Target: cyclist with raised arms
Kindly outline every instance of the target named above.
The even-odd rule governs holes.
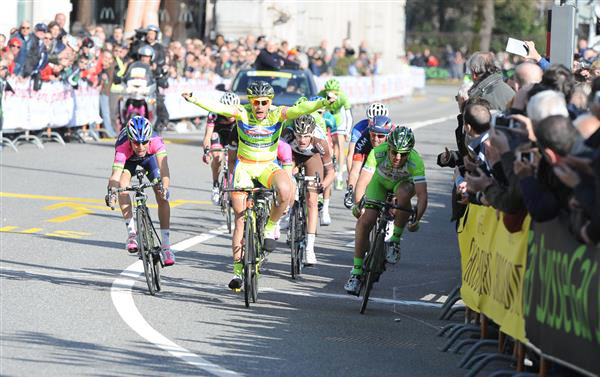
[[[348,191],[345,200],[348,200],[348,196],[351,186],[354,190],[354,203],[358,203],[364,193],[364,187],[360,190],[356,187],[356,183],[359,178],[359,175],[362,175],[361,170],[369,154],[373,148],[378,146],[384,142],[394,126],[390,118],[386,116],[376,116],[368,122],[368,128],[358,140],[354,148],[353,159],[347,182],[349,190]]]
[[[175,257],[170,248],[170,217],[169,192],[170,176],[166,148],[161,137],[154,132],[151,123],[145,118],[141,116],[134,116],[129,121],[126,127],[122,129],[115,144],[115,157],[105,199],[107,206],[114,207],[117,200],[116,188],[124,188],[129,186],[131,178],[134,174],[137,166],[141,166],[146,170],[148,178],[152,182],[160,180],[162,184],[162,192],[156,186],[154,189],[158,207],[162,245],[161,257],[165,266],[169,266],[175,264]],[[138,249],[136,227],[132,209],[130,195],[126,192],[118,193],[118,201],[128,232],[126,248],[130,253],[136,253]]]
[[[343,186],[343,176],[342,159],[346,138],[352,124],[351,108],[350,103],[346,95],[342,93],[340,84],[337,79],[329,79],[325,84],[324,89],[317,95],[330,99],[330,96],[335,96],[336,101],[331,101],[327,109],[334,116],[336,124],[336,129],[333,133],[332,137],[334,146],[334,153],[336,161],[336,189],[341,189]]]
[[[266,187],[276,190],[276,202],[272,209],[267,223],[264,230],[264,246],[266,250],[271,251],[275,249],[275,226],[293,197],[293,183],[290,175],[283,171],[274,161],[277,156],[278,141],[282,130],[282,122],[287,119],[295,119],[302,115],[311,113],[328,104],[326,100],[312,102],[308,101],[292,107],[278,106],[271,106],[274,95],[274,88],[265,81],[251,82],[247,89],[249,104],[243,106],[226,105],[216,101],[194,98],[190,92],[181,94],[188,101],[208,110],[227,117],[234,117],[237,121],[238,142],[237,163],[234,175],[234,188],[249,188],[254,186],[254,179]],[[234,263],[234,275],[229,284],[230,288],[236,290],[240,288],[242,283],[241,275],[243,266],[241,260],[242,255],[241,244],[243,236],[244,223],[243,212],[246,195],[242,193],[232,193],[232,204],[235,215],[235,228],[232,239],[232,244]],[[333,102],[338,98],[334,95],[329,99]]]
[[[314,177],[317,173],[322,180],[319,188],[315,186],[315,182],[309,182],[308,186],[307,203],[308,214],[307,221],[307,239],[305,259],[305,265],[313,265],[317,263],[314,247],[316,235],[318,215],[318,194],[322,189],[330,186],[334,179],[335,175],[330,149],[326,139],[316,136],[322,133],[317,131],[318,129],[313,115],[304,115],[294,120],[294,129],[286,129],[281,137],[290,144],[293,154],[293,159],[295,166],[304,165],[305,169],[305,176],[310,177]]]
[[[373,103],[368,106],[366,113],[366,118],[361,120],[352,127],[350,140],[348,148],[348,152],[346,160],[347,166],[347,171],[350,172],[351,171],[354,152],[355,145],[362,135],[366,133],[367,129],[369,129],[369,125],[375,116],[382,116],[389,117],[389,111],[385,105],[381,103]]]
[[[413,132],[407,127],[396,127],[388,136],[387,141],[371,151],[363,168],[365,174],[361,174],[356,186],[367,185],[364,203],[364,213],[358,203],[353,206],[353,213],[358,219],[356,227],[354,261],[351,275],[344,287],[349,294],[359,295],[363,269],[363,262],[364,254],[369,245],[369,234],[378,217],[379,210],[384,202],[389,192],[394,193],[396,204],[407,208],[411,208],[411,198],[416,195],[417,201],[415,220],[407,224],[410,215],[408,211],[396,210],[393,235],[386,245],[386,262],[395,264],[400,258],[400,241],[405,225],[409,231],[417,231],[419,222],[427,207],[428,198],[424,164],[422,159],[414,147],[415,141]]]
[[[204,149],[204,154],[203,161],[208,164],[210,162],[212,171],[213,185],[211,197],[213,204],[218,205],[220,196],[219,187],[219,176],[224,155],[223,151],[214,149],[223,149],[231,143],[232,133],[236,125],[236,121],[234,117],[225,117],[221,115],[213,113],[209,113],[207,121],[203,143]],[[218,100],[223,104],[236,106],[240,104],[240,99],[234,92],[227,92]],[[233,169],[235,162],[235,150],[229,150],[228,162],[229,166],[229,171],[233,173]]]

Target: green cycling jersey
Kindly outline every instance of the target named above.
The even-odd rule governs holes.
[[[425,169],[423,160],[417,151],[412,149],[406,162],[398,168],[393,167],[388,155],[389,144],[386,142],[372,149],[368,156],[362,170],[370,172],[385,182],[393,184],[403,181],[411,181],[414,183],[425,183]]]
[[[265,118],[260,120],[255,117],[250,104],[235,106],[223,104],[217,101],[205,99],[199,99],[192,97],[189,101],[209,111],[228,117],[235,117],[238,134],[238,159],[254,162],[273,162],[277,157],[277,146],[283,127],[283,122],[288,119],[295,119],[302,115],[314,112],[328,103],[326,99],[315,101],[307,101],[291,107],[281,106],[271,106]]]

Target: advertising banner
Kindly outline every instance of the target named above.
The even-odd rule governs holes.
[[[525,341],[525,330],[522,304],[523,282],[524,278],[527,252],[527,241],[530,218],[526,218],[520,232],[510,233],[506,228],[502,220],[502,213],[492,208],[470,204],[462,219],[458,232],[458,237],[461,256],[461,297],[467,306],[475,311],[483,313],[500,326],[501,331],[518,340]]]
[[[576,241],[569,232],[565,224],[557,220],[533,224],[528,246],[528,264],[525,277],[524,294],[524,310],[527,339],[545,354],[565,361],[600,376],[600,273],[599,269],[600,259],[600,248],[587,246]]]

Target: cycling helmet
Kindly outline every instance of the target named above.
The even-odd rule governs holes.
[[[153,60],[154,56],[154,50],[151,46],[147,45],[142,45],[138,50],[138,55],[141,56],[150,56]]]
[[[294,120],[294,125],[293,127],[294,133],[302,135],[311,134],[315,130],[316,124],[314,117],[310,115],[303,115]]]
[[[370,120],[377,116],[384,116],[388,117],[389,116],[389,112],[387,108],[384,104],[375,102],[377,103],[374,103],[370,104],[366,111],[366,115],[369,120]]]
[[[240,104],[240,99],[238,95],[232,92],[227,92],[223,94],[223,95],[220,99],[220,103],[227,105],[232,105],[236,106]]]
[[[310,101],[319,101],[324,99],[324,97],[320,96],[313,96],[308,99]]]
[[[264,97],[273,98],[275,94],[272,86],[268,83],[264,81],[255,81],[250,84],[247,89],[247,94],[249,98],[256,97]]]
[[[298,105],[302,103],[307,101],[307,98],[303,96],[302,96],[298,98],[294,104],[294,105]]]
[[[149,141],[152,135],[153,131],[152,126],[147,118],[140,116],[133,116],[129,121],[127,125],[127,134],[129,139],[137,143],[144,143]]]
[[[393,124],[390,118],[386,116],[376,116],[371,120],[369,122],[369,131],[380,134],[388,134],[392,129]]]
[[[329,79],[325,84],[325,91],[339,91],[340,89],[340,84],[338,80],[336,79]]]
[[[398,126],[388,135],[387,140],[388,145],[393,149],[401,153],[405,153],[410,152],[413,148],[415,143],[415,139],[412,130],[406,127],[402,126]]]

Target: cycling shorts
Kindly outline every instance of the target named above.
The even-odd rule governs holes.
[[[274,162],[261,163],[238,160],[234,173],[234,179],[233,188],[252,188],[255,186],[253,181],[256,180],[262,185],[267,188],[271,187],[273,175],[278,171],[283,169]]]
[[[124,170],[127,170],[131,176],[135,175],[136,166],[140,166],[145,169],[148,179],[152,182],[161,178],[160,169],[158,165],[156,155],[148,155],[140,159],[131,159],[127,160],[124,166]]]
[[[365,196],[365,203],[364,208],[379,210],[385,201],[388,193],[390,192],[395,193],[398,188],[403,185],[415,185],[411,179],[404,179],[397,181],[393,181],[382,177],[378,174],[374,174],[366,189]]]
[[[223,148],[231,143],[232,134],[232,130],[223,128],[221,129],[214,130],[211,136],[211,149],[216,149]]]

